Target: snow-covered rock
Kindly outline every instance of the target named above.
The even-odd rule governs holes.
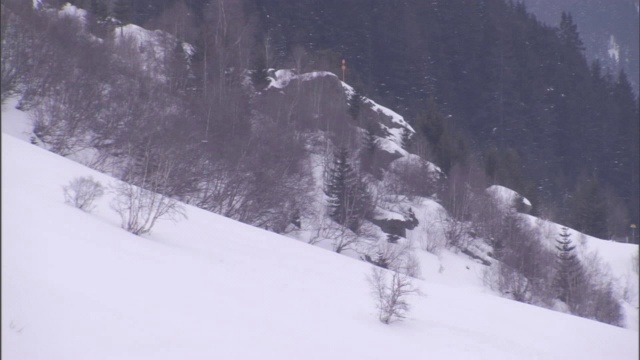
[[[497,205],[504,211],[512,209],[516,206],[516,200],[521,201],[521,204],[527,213],[531,209],[532,205],[530,201],[522,196],[516,192],[510,189],[500,185],[492,185],[485,190],[495,200]]]

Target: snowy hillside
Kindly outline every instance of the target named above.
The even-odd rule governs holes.
[[[91,175],[105,186],[115,180],[4,133],[18,131],[18,126],[4,126],[7,118],[3,116],[2,155],[3,246],[2,317],[2,356],[7,359],[317,359],[388,359],[390,354],[401,359],[637,359],[638,343],[636,332],[503,299],[483,292],[480,288],[458,287],[430,280],[414,282],[425,295],[411,298],[413,308],[405,322],[385,326],[378,321],[365,277],[372,267],[367,264],[192,207],[187,207],[188,219],[177,223],[161,221],[149,236],[136,237],[120,229],[117,215],[108,205],[111,195],[107,194],[91,215],[64,204],[61,187],[77,176]]]

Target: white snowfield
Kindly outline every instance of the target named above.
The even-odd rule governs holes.
[[[63,203],[62,187],[77,176],[92,176],[106,186],[114,179],[3,133],[2,143],[2,358],[31,360],[140,359],[323,359],[472,359],[611,360],[638,359],[638,332],[495,297],[479,289],[418,280],[414,282],[425,295],[411,297],[412,310],[405,321],[387,325],[379,323],[366,279],[371,265],[188,206],[188,219],[177,223],[160,221],[149,236],[137,237],[120,229],[118,217],[108,204],[112,194],[105,195],[91,215]]]

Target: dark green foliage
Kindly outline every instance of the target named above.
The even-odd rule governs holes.
[[[467,140],[451,123],[452,119],[451,116],[444,117],[438,109],[434,98],[430,96],[427,101],[426,111],[419,114],[416,118],[416,131],[427,140],[431,148],[434,161],[447,175],[455,164],[463,164],[467,159],[469,152],[469,145]]]
[[[583,270],[579,260],[578,260],[574,251],[576,246],[572,244],[571,235],[566,227],[563,227],[559,236],[556,240],[557,258],[557,264],[555,281],[555,285],[557,289],[557,298],[567,304],[573,311],[579,300],[576,296],[580,288],[583,284]]]
[[[400,237],[397,235],[391,234],[387,234],[387,242],[394,244],[398,244],[397,243]]]
[[[623,198],[633,221],[638,222],[638,135],[637,106],[624,81],[592,70],[584,57],[582,40],[571,15],[564,13],[557,28],[543,25],[530,14],[522,3],[496,0],[473,2],[459,0],[441,1],[406,1],[394,3],[384,1],[327,3],[300,1],[293,6],[285,0],[274,0],[262,5],[270,27],[282,31],[288,51],[300,44],[310,49],[332,49],[348,59],[347,83],[350,69],[357,69],[362,75],[362,92],[415,121],[416,137],[426,136],[431,146],[431,159],[446,172],[470,151],[482,153],[493,147],[498,154],[514,151],[518,155],[518,163],[505,159],[487,163],[491,177],[500,178],[498,182],[532,198],[532,192],[539,192],[538,203],[548,203],[550,207],[562,207],[562,194],[572,191],[580,174],[596,171],[602,184],[610,187],[616,195]],[[430,96],[448,118],[433,117],[429,103],[425,112],[423,101]],[[334,70],[339,76],[339,57],[334,57]],[[468,141],[459,135],[461,131],[471,135]],[[422,127],[420,118],[430,118]]]
[[[401,144],[403,148],[404,149],[408,151],[412,146],[413,142],[413,136],[414,134],[409,129],[405,127],[402,131],[401,138]]]
[[[115,0],[113,4],[113,16],[120,21],[123,26],[132,22],[134,17],[134,13],[133,0]]]
[[[371,174],[378,178],[382,176],[381,170],[378,165],[377,160],[378,153],[380,150],[379,140],[375,134],[375,124],[371,123],[367,127],[362,142],[362,148],[360,154],[360,165],[362,170]]]
[[[601,238],[608,238],[607,217],[608,212],[606,199],[605,199],[602,188],[596,177],[585,177],[579,182],[571,200],[571,225],[579,231]]]
[[[105,0],[91,0],[90,3],[89,9],[88,9],[93,16],[95,16],[98,21],[104,21],[109,15],[109,9],[108,2]]]
[[[573,21],[573,19],[570,13],[562,12],[561,17],[559,28],[559,36],[564,45],[568,47],[573,50],[583,51],[585,50],[584,45],[580,37],[577,29],[577,25]]]
[[[348,103],[349,107],[348,111],[351,117],[355,120],[357,120],[360,114],[360,112],[363,102],[363,98],[357,90],[354,90],[353,94],[351,94],[348,100]]]
[[[266,88],[269,84],[269,80],[268,77],[269,75],[266,68],[262,67],[255,69],[251,74],[252,82],[256,91],[261,91]]]
[[[352,231],[357,232],[365,219],[368,218],[372,210],[372,199],[365,181],[355,172],[348,159],[349,153],[347,149],[343,147],[336,151],[333,161],[327,172],[327,177],[325,183],[325,193],[328,197],[329,216],[336,222],[341,225],[348,227]]]

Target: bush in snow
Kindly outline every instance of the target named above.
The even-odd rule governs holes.
[[[525,277],[522,273],[507,265],[502,263],[496,263],[486,269],[483,275],[484,284],[493,290],[499,292],[507,297],[520,302],[530,303],[532,295],[531,281]]]
[[[122,228],[136,235],[141,235],[150,232],[158,219],[162,217],[168,217],[169,219],[176,220],[180,217],[186,217],[184,209],[180,203],[176,200],[158,193],[141,188],[125,182],[119,182],[112,186],[115,196],[111,203],[111,207],[120,215],[122,223]]]
[[[362,259],[379,267],[402,273],[411,277],[417,278],[420,277],[421,271],[419,261],[415,255],[413,244],[409,241],[405,239],[401,239],[398,243],[391,243],[386,240],[381,240],[370,248],[367,254],[363,255]]]
[[[63,187],[65,203],[76,207],[84,211],[89,212],[94,209],[94,201],[99,198],[104,194],[104,187],[90,176],[88,177],[81,177],[73,179],[69,184]]]
[[[410,308],[407,297],[414,294],[419,294],[419,290],[413,286],[412,282],[410,277],[397,271],[392,273],[393,274],[389,282],[387,275],[387,270],[377,267],[373,267],[372,272],[368,278],[372,295],[375,301],[378,312],[379,320],[388,325],[391,321],[403,319]]]
[[[636,297],[631,293],[624,293],[633,290],[630,288],[625,288],[613,279],[610,268],[604,263],[596,251],[582,255],[580,263],[582,275],[582,284],[574,290],[574,298],[572,303],[568,304],[571,309],[573,314],[617,326],[622,326],[624,321],[622,309],[619,299],[629,294],[630,298]]]
[[[552,277],[554,268],[555,254],[545,247],[539,240],[535,232],[529,228],[520,216],[514,212],[507,212],[500,221],[501,227],[500,231],[494,231],[491,241],[493,248],[493,257],[498,261],[485,272],[484,280],[486,285],[508,297],[524,302],[537,302],[549,304],[556,295]]]

